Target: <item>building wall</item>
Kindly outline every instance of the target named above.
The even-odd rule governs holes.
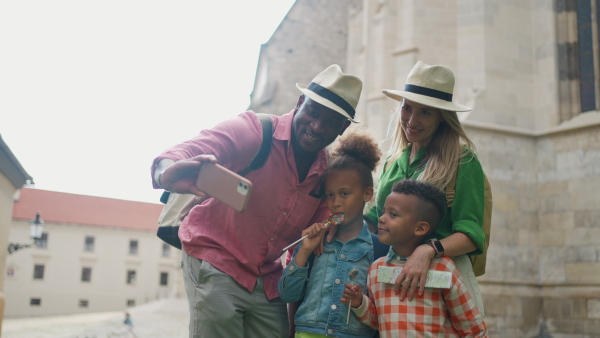
[[[3,273],[0,276],[0,336],[1,334],[5,308],[4,273],[6,266],[6,260],[8,255],[9,237],[9,233],[12,215],[14,196],[18,191],[28,180],[32,182],[32,177],[26,172],[0,135],[0,271]]]
[[[8,247],[10,226],[11,222],[13,199],[16,189],[12,183],[2,174],[0,172],[0,271],[4,272],[6,267],[6,259],[8,255],[6,248]],[[4,273],[0,278],[0,332],[2,332],[2,319],[6,308],[5,304],[6,300],[5,283]]]
[[[6,317],[49,315],[121,310],[127,309],[127,300],[133,300],[136,305],[163,298],[184,296],[180,266],[181,252],[171,247],[168,257],[162,257],[162,242],[158,240],[154,231],[111,228],[107,227],[45,222],[44,232],[48,233],[47,248],[31,248],[14,253],[7,260],[6,290],[7,294]],[[29,222],[14,219],[11,229],[11,241],[20,242],[27,242],[29,237]],[[44,275],[42,281],[33,278],[35,264],[44,265]],[[94,251],[84,250],[85,236],[94,236]],[[83,267],[91,267],[91,281],[87,282],[81,281]],[[138,240],[138,254],[129,254],[129,240]],[[127,284],[127,270],[136,270],[136,279],[134,283]],[[168,273],[167,286],[160,286],[160,272]],[[30,298],[41,298],[41,306],[30,306]],[[80,308],[79,300],[88,300],[88,308]]]
[[[469,135],[478,147],[480,159],[492,186],[494,201],[492,232],[486,274],[479,278],[491,337],[590,337],[600,335],[600,224],[598,206],[600,182],[600,112],[587,112],[561,123],[558,114],[558,67],[556,45],[554,1],[484,0],[437,1],[433,0],[356,0],[349,3],[349,39],[348,71],[363,77],[365,84],[358,114],[363,116],[364,125],[380,140],[385,151],[389,144],[388,138],[395,125],[391,117],[398,103],[380,94],[382,88],[402,88],[410,70],[417,60],[450,66],[456,74],[455,101],[473,107],[473,111],[459,115]]]
[[[165,244],[156,237],[157,221],[163,206],[159,204],[147,203],[57,192],[24,187],[20,191],[12,209],[10,241],[16,243],[31,243],[29,222],[38,212],[44,222],[43,232],[48,235],[45,246],[38,241],[33,247],[17,251],[8,257],[4,270],[7,308],[5,314],[9,317],[51,315],[87,312],[124,310],[128,307],[167,297],[181,297],[185,296],[180,266],[182,252]],[[44,265],[43,278],[34,278],[35,265]],[[91,268],[91,279],[87,282],[82,280],[82,268]],[[130,283],[126,282],[128,270],[135,271],[135,280]],[[137,241],[137,252],[130,252],[131,240]],[[166,285],[161,285],[160,280],[161,273],[167,273]],[[86,247],[86,237],[93,237],[93,247]],[[32,304],[32,299],[40,300],[41,304]],[[87,301],[87,306],[79,305],[81,301]],[[169,251],[163,256],[164,245]]]
[[[296,83],[309,84],[313,78],[331,64],[338,64],[345,70],[347,38],[347,13],[345,1],[311,0],[297,0],[268,42],[262,45],[249,109],[260,113],[280,115],[290,112],[294,107],[301,93],[296,87]]]

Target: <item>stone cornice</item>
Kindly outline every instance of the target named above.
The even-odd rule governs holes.
[[[540,137],[549,136],[555,134],[570,132],[576,130],[600,126],[600,112],[587,112],[579,115],[568,121],[563,122],[561,125],[543,130],[538,131],[515,127],[505,126],[470,120],[463,120],[461,122],[464,127],[491,131],[528,137]]]

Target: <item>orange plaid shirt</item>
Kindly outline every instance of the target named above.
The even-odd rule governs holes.
[[[373,262],[369,270],[367,286],[369,296],[364,295],[362,305],[358,308],[353,310],[363,323],[379,330],[382,338],[391,337],[488,337],[486,325],[473,300],[464,285],[460,274],[452,260],[447,257],[432,260],[429,270],[448,271],[452,273],[452,284],[450,289],[426,288],[422,296],[415,294],[415,298],[411,302],[406,299],[402,302],[393,291],[394,284],[382,283],[377,282],[377,272],[379,266],[403,266],[406,259],[400,260],[391,247],[389,254]]]

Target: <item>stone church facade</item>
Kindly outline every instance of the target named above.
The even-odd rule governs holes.
[[[364,85],[357,115],[367,129],[380,141],[383,151],[387,149],[397,103],[381,94],[381,89],[401,89],[409,72],[418,59],[430,64],[443,64],[453,68],[456,78],[455,101],[474,108],[459,116],[469,136],[477,145],[480,159],[492,186],[494,201],[492,230],[486,274],[478,278],[483,295],[489,334],[493,337],[598,337],[600,333],[600,3],[592,0],[370,0],[337,1],[335,10],[329,7],[333,1],[315,0],[297,0],[261,54],[251,108],[261,112],[280,114],[289,112],[299,93],[293,85],[297,82],[306,83],[329,64],[338,62],[346,72],[362,77]],[[269,97],[268,105],[254,105],[259,75],[270,54],[285,53],[290,40],[296,46],[294,59],[278,63],[279,72],[263,72],[261,97]],[[269,93],[269,86],[276,83],[287,85],[295,98],[279,101],[284,87]],[[332,23],[316,30],[309,22],[311,17],[323,19],[329,17]],[[287,103],[287,109],[268,110],[279,102]],[[298,17],[308,20],[299,25],[288,24]],[[319,39],[301,40],[318,33]]]

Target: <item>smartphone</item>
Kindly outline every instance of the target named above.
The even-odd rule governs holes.
[[[200,170],[196,184],[197,188],[235,210],[241,212],[245,210],[249,201],[252,189],[252,182],[240,175],[216,163],[210,162],[203,162]]]

